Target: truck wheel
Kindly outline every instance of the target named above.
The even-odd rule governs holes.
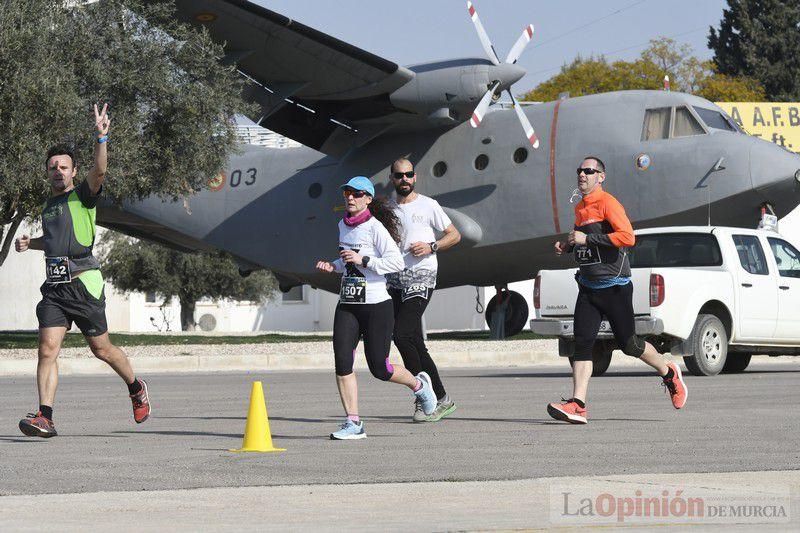
[[[593,350],[593,357],[592,355],[593,366],[592,377],[602,376],[606,372],[610,365],[612,354],[612,350],[608,350],[603,343],[597,342]],[[571,368],[575,362],[571,356],[569,359]]]
[[[736,373],[743,372],[749,364],[751,360],[752,354],[748,353],[729,353],[722,371],[724,373]]]
[[[528,321],[529,315],[529,311],[527,303],[524,297],[516,291],[508,291],[510,298],[506,311],[505,320],[505,336],[510,337],[516,335],[521,332]],[[487,325],[491,326],[491,317],[498,307],[497,294],[490,299],[486,307],[485,318]]]
[[[697,319],[691,335],[693,356],[684,358],[684,363],[691,374],[698,376],[711,376],[719,374],[726,364],[728,344],[727,334],[723,324],[716,316],[707,314],[700,314]]]

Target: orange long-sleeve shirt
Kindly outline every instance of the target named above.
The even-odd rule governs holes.
[[[627,253],[627,248],[636,244],[633,229],[622,205],[610,194],[600,187],[586,196],[575,206],[575,230],[584,232],[587,236],[585,245],[574,247],[575,257],[580,266],[581,275],[587,280],[601,280],[616,277],[627,277],[631,276]]]

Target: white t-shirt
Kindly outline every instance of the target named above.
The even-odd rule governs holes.
[[[391,298],[386,289],[385,274],[403,270],[403,261],[398,246],[392,239],[388,231],[376,218],[373,217],[355,227],[347,226],[342,219],[338,224],[339,232],[339,249],[355,250],[360,256],[368,256],[370,259],[366,268],[359,265],[352,265],[351,268],[356,270],[358,274],[366,279],[366,304],[380,303]],[[346,266],[340,257],[332,262],[336,272],[346,273]]]
[[[435,231],[442,232],[451,225],[451,221],[438,202],[430,197],[419,195],[410,203],[399,204],[394,201],[390,204],[401,222],[402,238],[400,246],[406,269],[416,272],[423,270],[433,272],[435,281],[435,274],[438,269],[438,262],[436,254],[432,254],[419,257],[415,257],[410,250],[410,245],[415,242],[431,243],[436,240]]]

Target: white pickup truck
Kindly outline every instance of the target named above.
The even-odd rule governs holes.
[[[644,336],[661,351],[683,356],[686,367],[694,375],[715,375],[721,372],[741,372],[747,367],[753,354],[780,355],[800,355],[800,253],[797,246],[776,232],[765,229],[755,230],[727,227],[670,227],[636,230],[636,244],[630,251],[634,293],[633,299],[637,334]],[[543,270],[537,275],[534,292],[535,319],[531,320],[531,330],[537,334],[559,337],[559,355],[571,357],[574,345],[572,317],[578,290],[574,277],[577,268],[566,270]],[[608,368],[615,345],[608,323],[604,321],[594,349],[595,375],[601,375]]]

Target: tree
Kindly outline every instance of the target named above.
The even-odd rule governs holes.
[[[179,198],[205,187],[209,177],[217,174],[237,144],[233,115],[251,110],[241,97],[243,82],[233,67],[222,65],[223,50],[206,33],[176,23],[172,4],[145,5],[139,0],[107,0],[87,5],[59,0],[4,0],[0,18],[0,133],[0,266],[6,258],[14,233],[22,221],[35,217],[49,193],[44,177],[44,154],[51,145],[65,141],[76,146],[80,179],[88,170],[92,149],[90,120],[93,102],[110,102],[109,113],[113,120],[109,150],[109,169],[104,194],[113,200],[138,199],[154,194],[167,198]]]
[[[729,9],[724,10],[719,30],[710,27],[708,46],[714,53],[713,60],[719,73],[729,76],[749,75],[759,81],[765,89],[767,98],[772,101],[785,101],[796,102],[800,97],[800,3],[796,0],[728,0]]]
[[[618,61],[610,63],[603,57],[585,60],[579,57],[570,64],[562,67],[561,72],[522,96],[522,100],[545,101],[553,100],[566,91],[572,96],[581,96],[619,90],[645,89],[656,90],[662,89],[664,76],[669,75],[673,90],[691,93],[715,101],[757,101],[764,98],[764,90],[756,80],[742,76],[734,77],[722,75],[716,72],[711,62],[702,61],[691,55],[691,48],[687,45],[680,45],[670,38],[651,40],[650,46],[642,52],[640,59],[633,61]]]
[[[105,277],[119,290],[127,291],[153,292],[165,299],[165,304],[175,296],[179,299],[181,311],[181,325],[183,330],[195,330],[194,314],[196,302],[203,298],[220,299],[231,299],[264,302],[274,294],[277,284],[273,276],[267,271],[257,271],[246,277],[240,275],[236,263],[225,253],[184,253],[153,243],[138,240],[110,231],[104,234],[101,256]]]

